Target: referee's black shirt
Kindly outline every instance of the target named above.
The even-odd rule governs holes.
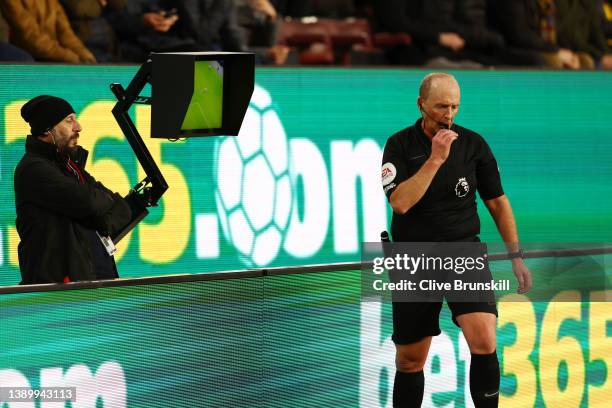
[[[451,145],[449,157],[439,169],[423,197],[404,215],[393,213],[391,232],[394,241],[415,242],[437,242],[454,241],[476,236],[480,231],[480,221],[477,213],[476,190],[484,201],[504,195],[496,161],[488,145],[480,135],[466,128],[453,124],[452,128],[459,136]],[[388,199],[400,183],[413,176],[430,156],[431,150],[431,142],[424,132],[419,118],[415,124],[395,134],[388,139],[383,153],[382,180],[383,188]]]

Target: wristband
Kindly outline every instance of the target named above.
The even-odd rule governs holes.
[[[524,253],[522,249],[520,249],[516,252],[512,252],[507,254],[508,258],[512,260],[513,259],[519,258],[524,259]]]

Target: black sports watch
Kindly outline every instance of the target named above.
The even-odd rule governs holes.
[[[507,255],[510,260],[518,258],[524,259],[524,253],[522,249],[520,249],[516,252],[511,252],[507,254]]]

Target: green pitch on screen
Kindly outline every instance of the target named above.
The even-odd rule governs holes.
[[[223,68],[217,61],[199,61],[195,63],[194,74],[194,92],[182,125],[181,130],[212,129],[222,127],[223,86]]]

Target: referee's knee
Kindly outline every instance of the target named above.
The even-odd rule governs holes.
[[[423,370],[426,361],[427,355],[423,356],[415,356],[407,355],[403,353],[396,353],[396,369],[401,372],[408,373],[418,372]]]
[[[470,352],[473,354],[490,354],[496,351],[496,340],[495,336],[482,335],[472,340],[469,345]]]

